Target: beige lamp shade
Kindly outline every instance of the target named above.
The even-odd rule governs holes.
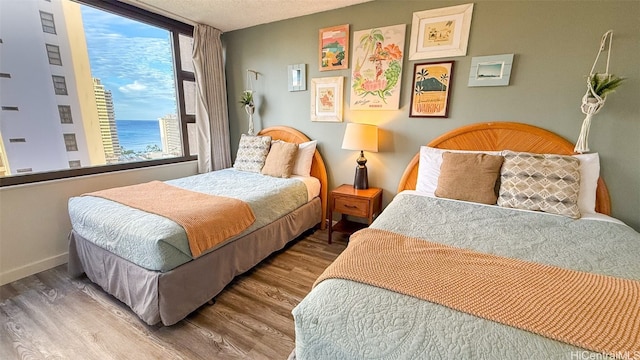
[[[374,125],[354,123],[347,123],[342,145],[342,149],[351,150],[378,152],[378,128]]]

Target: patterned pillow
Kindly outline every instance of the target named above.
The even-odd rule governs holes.
[[[242,134],[240,139],[239,146],[234,166],[235,169],[244,171],[260,173],[261,170],[265,163],[265,161],[269,151],[271,143],[271,136],[254,136]]]
[[[574,157],[548,154],[519,153],[508,151],[503,151],[504,161],[501,171],[501,182],[497,204],[504,207],[540,211],[562,215],[574,218],[579,218],[578,197],[580,185],[580,175],[579,171],[580,161]]]

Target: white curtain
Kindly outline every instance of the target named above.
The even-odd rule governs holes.
[[[221,31],[210,26],[197,24],[194,29],[193,57],[196,88],[196,130],[198,154],[198,172],[202,173],[230,167],[231,165],[229,128],[227,96],[221,35]]]

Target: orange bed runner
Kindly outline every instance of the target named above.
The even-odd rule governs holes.
[[[144,211],[165,217],[177,223],[183,227],[187,235],[191,252],[194,258],[229,238],[238,234],[250,226],[256,220],[253,212],[247,203],[233,198],[204,194],[169,185],[159,181],[109,189],[85,194],[86,195],[100,197],[110,200]]]
[[[519,260],[452,247],[377,229],[364,229],[351,236],[348,247],[325,271],[316,281],[315,285],[328,278],[339,278],[357,281],[412,296],[480,317],[529,331],[590,350],[614,356],[628,356],[640,358],[640,281],[612,277]]]

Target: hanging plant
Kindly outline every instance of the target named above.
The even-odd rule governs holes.
[[[253,96],[253,90],[245,90],[242,94],[241,98],[239,102],[244,108],[249,117],[249,122],[248,135],[254,135],[253,115],[255,111],[255,108]]]
[[[610,75],[594,73],[589,79],[593,93],[603,99],[609,94],[615,92],[615,89],[621,85],[621,83],[627,78],[619,77],[614,75]]]
[[[239,102],[243,107],[248,105],[250,106],[254,106],[253,97],[253,91],[249,90],[244,90],[246,91],[243,91],[241,98]]]

